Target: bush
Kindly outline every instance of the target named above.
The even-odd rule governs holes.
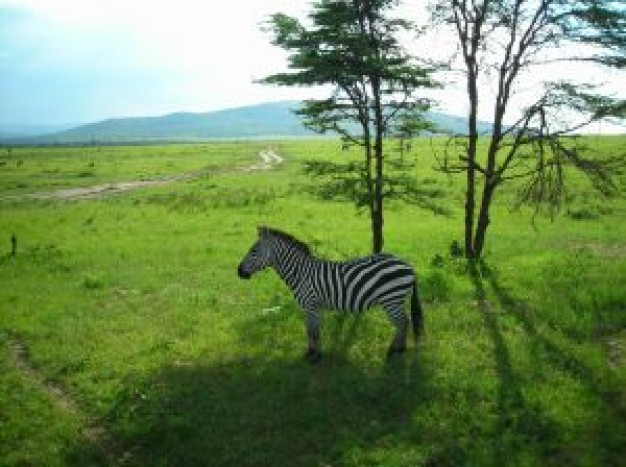
[[[448,302],[453,292],[453,288],[451,280],[445,272],[439,269],[437,269],[426,274],[422,277],[420,283],[423,297],[425,301],[432,302]]]

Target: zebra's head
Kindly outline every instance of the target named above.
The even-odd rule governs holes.
[[[238,266],[238,276],[243,279],[248,279],[255,273],[265,268],[270,265],[272,245],[268,238],[268,229],[265,227],[258,227],[259,239],[254,244]]]

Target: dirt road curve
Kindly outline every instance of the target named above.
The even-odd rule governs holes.
[[[0,200],[23,200],[32,199],[65,200],[88,199],[108,196],[144,187],[159,186],[165,185],[176,182],[195,179],[211,172],[204,170],[200,171],[178,174],[151,180],[140,180],[124,182],[119,182],[97,185],[86,187],[70,188],[49,192],[38,192],[20,195],[13,195],[0,197]],[[262,170],[268,170],[277,165],[283,162],[283,158],[271,149],[267,149],[257,153],[262,160],[260,163],[236,169],[233,171],[250,172]]]
[[[283,162],[283,158],[271,149],[267,149],[259,152],[258,154],[262,161],[260,164],[256,164],[243,168],[242,171],[249,172],[259,170],[267,170]]]

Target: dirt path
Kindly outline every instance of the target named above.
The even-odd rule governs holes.
[[[90,423],[87,416],[64,388],[47,380],[41,372],[33,366],[30,360],[28,349],[24,343],[11,337],[9,343],[10,354],[14,365],[24,376],[37,384],[50,398],[60,411],[78,415],[79,419],[85,421],[85,426],[81,429],[81,433],[85,440],[94,445],[107,460],[111,464],[122,462],[130,456],[130,452],[125,452],[104,426],[96,423]]]
[[[69,200],[94,198],[112,195],[143,187],[158,186],[164,185],[176,182],[198,178],[206,172],[196,172],[194,173],[187,173],[164,177],[159,179],[119,182],[90,186],[64,189],[51,192],[39,192],[13,197],[19,199],[48,199]],[[2,199],[10,199],[11,197],[6,197]]]
[[[255,171],[260,170],[267,170],[272,168],[277,165],[281,164],[284,160],[281,156],[271,149],[267,149],[259,152],[258,154],[262,161],[260,164],[254,164],[250,166],[243,168],[242,171],[247,172]]]
[[[1,197],[0,200],[25,200],[32,199],[55,200],[70,200],[87,199],[104,197],[145,187],[162,186],[177,182],[196,179],[211,172],[204,170],[199,171],[177,174],[150,180],[140,180],[124,182],[117,182],[85,187],[70,188],[49,192],[38,192],[20,195],[13,195]],[[282,157],[270,148],[257,153],[262,162],[253,165],[234,169],[235,172],[250,172],[270,169],[284,161]]]

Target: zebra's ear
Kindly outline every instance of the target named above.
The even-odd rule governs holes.
[[[265,237],[268,231],[268,228],[265,226],[259,226],[258,228],[258,232],[259,238]]]

